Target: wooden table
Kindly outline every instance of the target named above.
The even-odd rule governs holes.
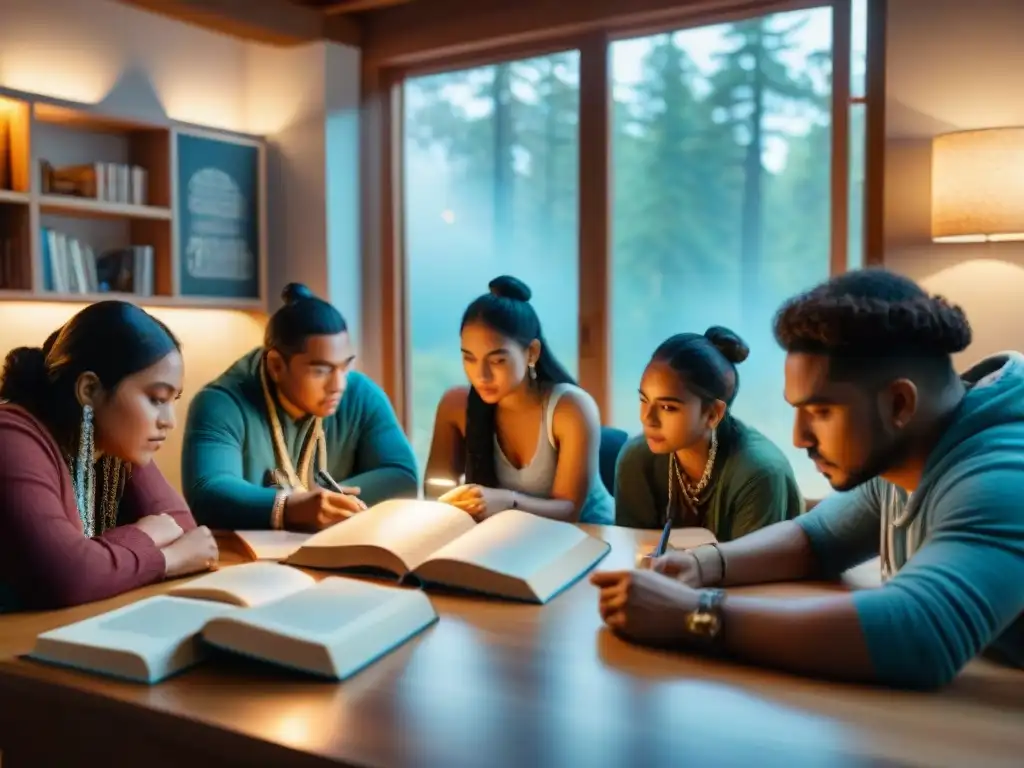
[[[976,661],[946,690],[937,694],[913,694],[821,683],[704,659],[631,646],[604,631],[596,607],[596,590],[585,579],[543,607],[443,595],[433,597],[441,622],[343,684],[313,681],[253,662],[225,657],[152,687],[119,682],[16,658],[31,648],[35,634],[165,590],[164,584],[114,599],[63,611],[0,617],[0,742],[4,768],[99,766],[290,766],[396,766],[598,768],[623,765],[764,766],[1021,766],[1024,753],[1024,674]],[[616,528],[592,529],[614,547],[600,568],[617,568],[631,565],[638,540],[657,535]],[[780,585],[753,591],[772,594],[809,594],[842,586]],[[225,551],[224,562],[239,562],[239,556]]]

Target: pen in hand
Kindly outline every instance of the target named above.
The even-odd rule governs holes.
[[[339,493],[347,495],[354,496],[353,491],[357,491],[357,489],[349,489],[342,486],[334,480],[332,476],[324,469],[319,469],[317,472],[317,477],[322,484],[330,490]],[[365,509],[367,505],[358,499],[362,508]]]

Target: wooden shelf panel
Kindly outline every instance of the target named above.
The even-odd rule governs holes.
[[[0,300],[35,302],[76,303],[86,304],[106,300],[116,300],[127,301],[145,307],[165,307],[199,309],[222,309],[257,312],[263,312],[265,308],[261,300],[255,299],[239,299],[212,297],[198,297],[155,295],[146,297],[128,293],[114,292],[89,293],[85,294],[61,293],[47,291],[9,290],[0,290]]]
[[[30,201],[30,195],[26,193],[2,189],[0,189],[0,203],[21,204],[27,205]]]
[[[266,175],[264,139],[166,120],[140,121],[103,112],[100,106],[66,101],[0,87],[0,110],[10,155],[0,179],[0,301],[55,302],[82,304],[115,297],[145,306],[222,309],[265,314],[266,248]],[[102,255],[135,247],[152,247],[152,296],[106,292],[84,294],[52,291],[55,266],[60,272],[59,287],[79,288],[78,279],[64,282],[64,243],[76,243],[67,252],[76,265],[80,254]],[[231,195],[238,211],[221,207],[224,194]],[[255,255],[254,262],[236,263],[243,251]],[[186,251],[199,261],[185,269]],[[207,234],[211,226],[224,228],[224,233]],[[54,257],[52,233],[60,235]],[[110,286],[130,290],[131,282]],[[144,205],[111,201],[133,199]]]
[[[106,218],[127,218],[157,220],[172,220],[172,211],[168,208],[105,202],[92,199],[58,195],[43,195],[39,198],[41,212],[45,213]]]

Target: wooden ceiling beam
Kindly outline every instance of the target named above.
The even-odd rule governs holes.
[[[325,18],[321,10],[293,4],[283,0],[117,0],[124,4],[133,6],[208,29],[241,38],[274,45],[295,45],[325,38]],[[357,46],[361,37],[359,24],[350,18],[338,17],[331,20],[331,40]]]
[[[368,65],[403,68],[427,65],[439,59],[470,56],[475,52],[535,45],[545,40],[558,40],[602,30],[629,31],[641,35],[659,29],[685,26],[685,20],[735,17],[822,4],[822,0],[558,0],[422,0],[361,15],[363,59]]]
[[[333,16],[382,9],[393,6],[406,4],[413,0],[344,0],[340,2],[337,2],[322,6],[323,13],[328,16]]]

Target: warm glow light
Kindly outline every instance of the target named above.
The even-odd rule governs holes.
[[[234,361],[263,342],[264,318],[235,310],[147,307],[148,311],[166,324],[181,342],[185,369],[184,393],[176,408],[178,423],[154,461],[174,487],[180,486],[180,456],[183,421],[192,397],[206,384],[219,375]],[[40,346],[50,333],[64,324],[85,305],[75,303],[2,301],[0,305],[0,361],[16,346]],[[217,330],[211,339],[211,329]]]
[[[5,44],[0,71],[0,84],[13,89],[55,98],[90,104],[98,103],[107,95],[116,82],[121,70],[116,56],[98,55],[87,46],[46,44],[41,38],[18,40],[16,35],[9,46]]]
[[[1000,128],[952,133],[937,137],[933,140],[932,173],[932,241],[952,243],[1024,240],[1024,128]]]
[[[441,212],[441,217],[444,222],[448,224],[453,224],[455,220],[455,214],[451,209],[447,209]]]

